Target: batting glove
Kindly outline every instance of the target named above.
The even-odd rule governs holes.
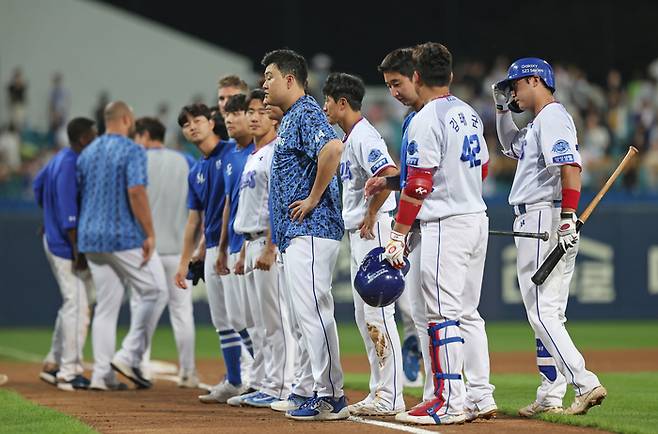
[[[509,88],[504,90],[500,89],[494,83],[492,86],[492,94],[497,110],[501,111],[505,111],[509,110],[509,105],[512,100],[511,90]]]
[[[388,241],[384,254],[385,259],[389,261],[393,267],[400,269],[404,267],[405,264],[404,260],[405,244],[405,235],[395,231],[391,232],[389,243]]]
[[[577,218],[575,213],[568,212],[566,213],[561,213],[561,219],[557,234],[558,234],[558,241],[562,248],[566,252],[570,248],[576,245],[579,239],[579,235],[576,229]]]

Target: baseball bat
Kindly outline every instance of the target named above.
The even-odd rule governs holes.
[[[637,148],[630,146],[628,152],[609,178],[584,211],[576,223],[576,229],[578,233],[599,203],[618,177],[626,168],[632,159],[638,152]],[[543,284],[562,257],[566,252],[559,243],[544,261],[539,268],[531,278],[532,282],[538,285]]]
[[[489,235],[507,236],[520,237],[540,239],[546,242],[549,238],[549,232],[537,233],[527,232],[507,231],[493,230],[489,230]]]

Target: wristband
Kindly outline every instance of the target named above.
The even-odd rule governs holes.
[[[577,210],[580,196],[580,191],[572,189],[564,189],[562,192],[562,205],[561,203],[562,208]]]
[[[399,208],[396,217],[396,222],[407,226],[411,226],[414,222],[421,208],[422,204],[415,204],[406,200],[401,199],[399,204]]]

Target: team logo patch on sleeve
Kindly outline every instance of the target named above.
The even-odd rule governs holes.
[[[413,155],[417,153],[418,149],[418,144],[414,141],[412,141],[408,144],[407,149],[407,154],[409,155]]]
[[[385,166],[388,165],[388,160],[385,158],[382,159],[371,167],[371,172],[374,174],[380,169]]]
[[[372,163],[376,161],[382,156],[382,152],[381,151],[377,149],[372,149],[374,150],[371,150],[368,156],[368,162]]]
[[[569,143],[564,140],[559,140],[553,145],[552,150],[552,152],[558,154],[563,154],[569,151],[570,147]]]
[[[576,160],[574,160],[574,156],[572,154],[568,154],[566,155],[562,155],[553,157],[553,163],[558,164],[572,163]]]

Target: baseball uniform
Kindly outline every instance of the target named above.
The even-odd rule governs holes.
[[[245,277],[250,306],[256,307],[252,311],[253,316],[259,318],[255,323],[262,328],[257,333],[262,336],[262,351],[265,364],[264,377],[258,388],[260,392],[274,398],[283,399],[289,395],[292,381],[293,358],[292,353],[293,344],[289,326],[288,312],[279,279],[279,271],[276,263],[267,271],[256,269],[256,263],[265,248],[270,231],[269,218],[269,194],[270,172],[274,146],[274,141],[250,154],[244,167],[240,184],[239,203],[234,224],[235,232],[245,237]]]
[[[138,367],[152,337],[156,303],[165,295],[166,285],[162,264],[156,251],[143,266],[142,246],[145,236],[142,228],[132,213],[128,196],[128,188],[147,185],[147,168],[145,150],[126,137],[115,134],[106,134],[96,138],[77,159],[77,174],[81,195],[80,218],[78,232],[79,250],[86,254],[97,293],[97,301],[92,326],[92,337],[94,356],[94,367],[91,384],[102,388],[116,382],[116,378],[110,367],[110,362],[116,361],[131,367]],[[140,306],[132,312],[130,329],[122,344],[122,348],[115,354],[116,329],[118,316],[124,291],[124,282],[137,292],[140,298]]]
[[[571,339],[564,325],[570,281],[574,270],[577,245],[569,250],[543,284],[537,287],[530,278],[557,244],[557,230],[560,220],[562,190],[561,185],[560,166],[567,164],[583,165],[578,150],[576,129],[572,118],[561,104],[554,102],[545,106],[528,125],[519,132],[511,143],[505,143],[506,155],[517,160],[517,167],[509,198],[516,216],[513,227],[515,231],[548,232],[552,235],[548,242],[523,238],[515,238],[517,249],[517,270],[520,289],[529,322],[535,334],[537,345],[537,364],[543,381],[537,390],[537,402],[548,407],[561,407],[567,383],[572,384],[577,395],[583,395],[601,384],[596,375],[586,369],[584,359]]]
[[[63,302],[58,312],[51,347],[45,361],[59,365],[57,376],[58,381],[66,382],[83,373],[82,360],[82,352],[86,338],[89,321],[87,292],[91,285],[91,278],[88,272],[73,271],[73,251],[67,232],[78,227],[78,190],[76,178],[76,163],[78,156],[71,148],[65,148],[52,158],[37,175],[33,183],[35,198],[43,210],[44,230],[44,251],[59,287]]]
[[[430,101],[416,114],[409,127],[406,163],[411,167],[434,170],[432,192],[424,201],[418,215],[422,235],[420,268],[422,293],[425,301],[429,331],[436,399],[432,407],[425,410],[435,421],[446,415],[462,415],[468,404],[483,408],[493,404],[493,387],[489,382],[489,367],[488,346],[483,320],[477,310],[480,294],[488,236],[488,221],[485,204],[482,198],[482,169],[488,162],[488,153],[481,119],[470,106],[452,95],[448,95]],[[470,388],[466,397],[462,370],[468,377]]]
[[[289,205],[296,201],[305,199],[311,192],[317,169],[318,156],[324,145],[337,136],[318,104],[311,96],[303,95],[285,113],[278,132],[279,140],[276,145],[273,157],[270,188],[270,211],[272,216],[274,237],[283,256],[287,287],[292,296],[296,318],[299,324],[309,353],[317,396],[338,399],[343,398],[343,376],[340,360],[337,329],[334,314],[334,305],[331,290],[332,274],[335,266],[344,229],[340,208],[338,179],[334,176],[317,205],[301,222],[293,221],[290,216]]]
[[[351,278],[352,282],[364,258],[372,249],[383,246],[390,236],[392,218],[389,213],[396,208],[394,196],[391,192],[380,209],[378,218],[373,230],[376,239],[371,240],[361,238],[359,228],[365,217],[368,207],[364,194],[365,183],[369,178],[376,176],[386,168],[395,167],[384,141],[367,119],[361,118],[343,140],[345,145],[340,164],[340,171],[343,187],[343,205],[342,216],[349,236],[351,252]],[[356,323],[365,345],[370,365],[370,392],[365,401],[379,400],[379,408],[392,412],[405,410],[402,392],[403,371],[400,340],[394,318],[395,304],[384,307],[373,307],[366,304],[353,286],[353,295]]]

